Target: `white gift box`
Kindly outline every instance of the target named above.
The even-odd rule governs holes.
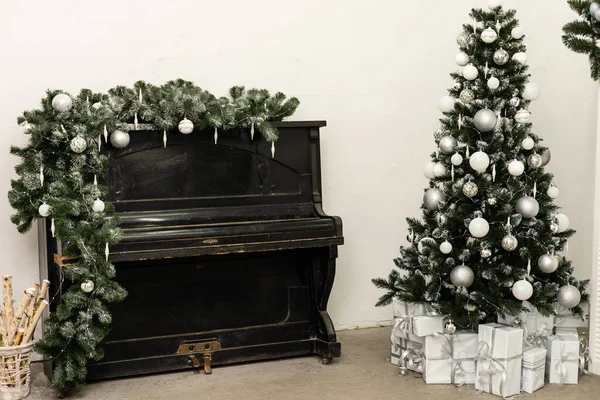
[[[427,313],[425,304],[419,303],[417,304],[413,303],[409,303],[403,302],[395,298],[393,300],[393,313],[394,318],[404,316],[415,316],[426,315]]]
[[[556,307],[560,310],[559,315],[554,318],[554,323],[557,328],[585,328],[589,327],[589,305],[584,303],[579,306],[584,310],[583,319],[578,317],[573,316],[570,312],[559,306]]]
[[[474,385],[476,389],[492,394],[506,397],[515,395],[520,393],[521,383],[521,374],[523,343],[523,330],[495,323],[479,325],[479,347],[477,357],[477,378]]]
[[[394,318],[394,326],[393,330],[398,337],[404,338],[421,343],[424,342],[421,340],[415,339],[416,336],[422,338],[443,330],[444,321],[444,317],[440,316],[402,316]]]
[[[545,336],[551,335],[555,320],[554,322],[554,316],[544,317],[530,304],[525,301],[524,306],[529,309],[529,312],[524,312],[516,316],[507,316],[504,318],[498,315],[498,323],[511,326],[518,318],[522,323],[522,327],[526,329],[526,335],[532,335],[537,332],[546,331]]]
[[[521,390],[527,393],[532,393],[544,386],[546,360],[547,350],[543,348],[532,346],[523,348],[522,365],[522,375]]]
[[[416,336],[413,331],[412,317],[400,317],[394,319],[394,323],[392,328],[391,339],[392,345],[397,347],[401,345],[401,340],[407,340],[414,343],[422,345],[424,344],[424,338]]]
[[[453,334],[437,334],[425,337],[424,356],[424,367],[423,378],[427,384],[474,384],[475,380],[475,358],[477,351],[478,338],[476,333],[460,332]]]
[[[559,332],[555,335],[548,337],[548,342],[546,364],[546,377],[549,383],[560,384],[577,384],[579,373],[579,339],[576,331]]]

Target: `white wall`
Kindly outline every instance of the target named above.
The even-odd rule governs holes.
[[[456,37],[472,6],[486,6],[486,0],[422,1],[379,0],[375,1],[342,0],[162,1],[158,0],[85,2],[60,0],[52,1],[0,2],[0,86],[2,93],[0,104],[0,193],[6,194],[16,159],[7,156],[9,145],[26,142],[14,120],[23,110],[35,107],[48,87],[76,92],[82,87],[101,90],[142,79],[158,84],[173,78],[189,79],[217,94],[236,84],[269,88],[299,97],[302,102],[294,120],[327,119],[329,127],[323,129],[322,140],[325,208],[329,213],[343,216],[347,244],[340,249],[339,269],[329,309],[339,329],[373,325],[390,318],[390,310],[372,307],[380,293],[369,283],[372,277],[387,275],[406,235],[405,216],[418,216],[422,189],[427,183],[420,170],[434,147],[432,133],[438,126],[437,101],[451,84],[448,73],[455,69]],[[521,23],[527,33],[532,79],[541,85],[543,95],[532,107],[536,132],[544,136],[554,155],[550,167],[561,190],[559,200],[579,234],[571,241],[570,250],[580,277],[590,277],[596,103],[595,86],[588,77],[587,59],[562,47],[560,27],[575,16],[561,0],[540,8],[539,2],[506,0],[508,6],[520,8]],[[12,273],[21,289],[37,278],[36,235],[20,236],[8,220],[11,210],[7,201],[0,201],[2,273]]]

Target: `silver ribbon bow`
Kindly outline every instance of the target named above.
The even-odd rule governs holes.
[[[525,341],[526,345],[530,345],[541,348],[547,348],[547,338],[551,333],[546,324],[544,322],[537,331],[530,335],[527,335]],[[526,333],[526,328],[523,328],[525,331]]]
[[[476,360],[478,366],[479,378],[480,382],[485,385],[489,385],[489,393],[493,393],[493,377],[499,373],[501,377],[500,390],[500,396],[505,399],[507,398],[504,394],[505,385],[508,377],[505,367],[498,361],[492,357],[492,353],[490,345],[486,342],[480,342]]]
[[[402,316],[404,317],[399,317],[395,319],[395,324],[392,330],[391,341],[394,348],[396,350],[400,348],[400,344],[397,340],[402,337],[399,333],[406,334],[402,336],[408,337],[408,334],[413,332],[413,316]]]
[[[408,376],[409,371],[413,371],[419,374],[423,374],[424,368],[423,362],[424,358],[423,355],[423,351],[421,347],[414,347],[405,349],[400,356],[398,367],[398,375],[403,376]]]
[[[589,346],[585,337],[580,338],[579,362],[579,368],[580,374],[589,374],[588,368],[592,362],[590,355],[590,351]]]
[[[444,334],[440,332],[437,332],[432,335],[436,337],[441,337],[445,339],[447,346],[442,346],[442,356],[446,356],[444,358],[452,359],[451,376],[451,383],[455,385],[456,387],[460,387],[466,384],[467,375],[475,373],[475,371],[470,372],[465,369],[462,363],[464,361],[469,361],[466,359],[454,359],[454,341],[459,337],[453,334]],[[462,377],[461,381],[457,381],[457,377]]]

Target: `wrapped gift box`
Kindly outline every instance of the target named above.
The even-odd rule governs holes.
[[[410,317],[394,318],[394,324],[392,328],[391,339],[391,363],[395,365],[399,365],[401,355],[405,354],[405,360],[407,365],[412,365],[416,363],[407,361],[411,360],[415,362],[421,352],[424,342],[424,338],[419,337],[405,330],[407,318],[412,318]],[[412,370],[419,372],[419,367],[417,364]],[[412,350],[406,354],[405,353],[407,350]]]
[[[554,322],[554,316],[544,317],[530,304],[525,301],[524,306],[529,309],[529,312],[524,312],[516,316],[507,316],[504,318],[498,315],[498,323],[511,326],[512,326],[518,318],[522,323],[522,327],[525,329],[528,336],[536,333],[536,332],[540,333],[543,331],[545,336],[551,335],[555,320]]]
[[[522,375],[521,390],[527,393],[532,393],[544,386],[546,361],[547,349],[533,346],[528,346],[523,349],[522,364]]]
[[[585,328],[589,327],[589,304],[582,304],[581,307],[584,311],[583,318],[576,317],[571,314],[569,310],[565,310],[558,306],[559,310],[562,309],[559,313],[559,315],[554,318],[554,323],[557,328]]]
[[[477,357],[477,378],[475,382],[475,389],[489,393],[506,397],[515,395],[520,393],[521,383],[523,340],[523,329],[516,328],[495,323],[479,325],[479,347]]]
[[[394,326],[393,330],[397,336],[403,338],[422,343],[422,340],[416,340],[415,337],[423,338],[437,332],[442,332],[444,323],[444,317],[440,316],[402,316],[394,319]]]
[[[477,353],[477,349],[478,337],[476,333],[464,332],[458,332],[454,334],[437,334],[425,337],[424,356],[424,365],[423,378],[427,384],[473,384],[475,381],[475,357]]]
[[[417,304],[413,303],[409,303],[403,302],[394,298],[393,301],[393,313],[394,318],[398,317],[407,316],[415,316],[426,315],[427,313],[426,305],[421,303]]]
[[[579,340],[576,329],[572,328],[571,330],[564,331],[560,331],[555,335],[548,337],[548,342],[546,364],[546,378],[549,383],[560,384],[577,384],[579,372]]]

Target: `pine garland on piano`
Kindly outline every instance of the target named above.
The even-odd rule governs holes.
[[[44,336],[37,344],[37,351],[52,358],[54,365],[53,386],[64,394],[85,383],[87,362],[104,357],[100,344],[109,332],[111,317],[107,305],[125,299],[127,292],[114,281],[115,269],[109,259],[109,248],[118,242],[121,234],[113,205],[103,203],[107,196],[105,176],[109,158],[100,148],[108,145],[108,133],[118,134],[121,141],[112,142],[116,147],[128,144],[128,128],[148,123],[165,131],[165,147],[167,132],[177,134],[176,130],[184,120],[185,133],[211,128],[240,134],[241,130],[253,135],[255,126],[267,142],[276,142],[279,133],[270,123],[291,116],[300,102],[279,92],[272,96],[265,90],[232,87],[229,98],[217,97],[187,81],[177,80],[158,87],[139,81],[131,88],[118,86],[103,94],[84,89],[76,97],[60,91],[48,91],[39,109],[24,112],[18,120],[29,137],[29,143],[23,147],[11,147],[11,153],[22,159],[15,169],[19,178],[12,180],[8,199],[16,212],[11,218],[21,233],[27,232],[38,217],[47,217],[53,233],[64,243],[63,254],[69,263],[61,263],[64,280],[61,285],[64,300],[46,321]]]

